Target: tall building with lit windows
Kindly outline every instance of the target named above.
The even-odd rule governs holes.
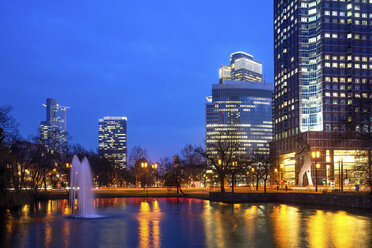
[[[99,155],[104,157],[111,161],[113,161],[118,167],[123,168],[127,168],[127,117],[105,117],[99,120]]]
[[[220,140],[231,140],[239,144],[239,149],[238,153],[242,155],[265,154],[269,154],[269,144],[272,139],[272,96],[273,88],[270,83],[255,82],[235,81],[226,80],[223,84],[214,84],[212,87],[212,97],[207,97],[206,112],[206,144],[207,152],[211,154],[215,153],[216,146],[214,145]]]
[[[219,69],[219,84],[223,84],[225,80],[262,82],[262,63],[254,60],[253,56],[244,52],[235,52],[230,55],[230,65],[222,65]]]
[[[275,83],[273,101],[273,121],[274,125],[273,148],[278,156],[278,164],[282,167],[285,181],[290,185],[297,185],[299,181],[299,175],[302,165],[302,160],[294,157],[304,148],[300,145],[302,139],[309,145],[311,151],[320,151],[320,164],[318,184],[338,185],[341,181],[340,174],[344,174],[346,178],[344,183],[357,184],[365,184],[371,178],[372,88],[372,1],[368,0],[274,0],[274,73]],[[312,181],[315,182],[315,161],[313,158],[311,168]],[[343,173],[339,170],[340,164],[344,169]]]
[[[255,153],[269,154],[269,143],[272,139],[272,96],[273,88],[271,84],[262,82],[262,63],[255,61],[252,56],[244,52],[235,52],[230,55],[230,65],[224,65],[219,68],[219,84],[212,85],[212,96],[207,97],[206,110],[206,144],[207,152],[211,154],[215,153],[215,145],[220,140],[233,141],[239,144],[239,149],[238,153],[241,155],[251,155]]]
[[[42,105],[46,108],[46,120],[41,122],[40,123],[40,142],[44,145],[51,149],[55,150],[59,150],[63,149],[66,144],[66,110],[70,107],[67,107],[60,105],[57,99],[47,98],[46,103]]]

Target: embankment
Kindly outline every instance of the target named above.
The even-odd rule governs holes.
[[[327,194],[305,193],[229,193],[211,192],[209,196],[209,200],[213,201],[229,203],[289,203],[318,206],[332,207],[349,208],[372,209],[372,195],[363,195],[341,194]]]

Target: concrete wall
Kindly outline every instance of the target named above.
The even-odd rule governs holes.
[[[372,195],[357,195],[335,194],[325,194],[303,193],[234,193],[228,193],[222,194],[218,192],[210,192],[210,200],[214,201],[232,203],[258,203],[262,202],[279,203],[292,203],[308,205],[319,206],[337,207],[348,208],[353,208],[372,209]]]

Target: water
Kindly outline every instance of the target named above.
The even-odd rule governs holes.
[[[70,173],[70,196],[71,217],[76,218],[97,218],[102,216],[97,215],[94,206],[94,195],[92,191],[92,187],[93,185],[92,180],[92,176],[89,163],[87,158],[85,156],[81,163],[78,158],[75,154],[72,161],[72,167]]]
[[[365,211],[346,211],[310,208],[301,206],[277,204],[223,204],[194,199],[160,198],[108,198],[95,200],[94,205],[98,213],[109,217],[102,219],[88,219],[84,220],[67,218],[71,212],[67,200],[55,200],[37,204],[33,206],[26,205],[20,212],[13,212],[7,211],[0,214],[0,247],[156,247],[315,247],[319,248],[324,247],[372,247],[372,213]]]

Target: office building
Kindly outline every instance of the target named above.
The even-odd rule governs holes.
[[[214,84],[212,87],[212,97],[207,97],[208,102],[206,105],[206,144],[207,152],[211,154],[216,153],[216,145],[219,140],[229,140],[240,145],[237,154],[246,156],[254,153],[265,154],[269,154],[269,144],[272,139],[272,95],[273,89],[270,83],[235,81],[225,80],[224,84]]]
[[[219,84],[223,84],[225,80],[242,81],[247,81],[262,82],[262,63],[254,60],[253,56],[248,54],[244,52],[235,52],[230,55],[230,65],[222,65],[219,69]]]
[[[62,106],[59,104],[57,99],[47,98],[46,103],[42,105],[46,108],[46,121],[40,122],[40,139],[41,143],[51,149],[57,150],[61,150],[66,144],[66,111],[69,107]]]
[[[127,168],[127,117],[105,117],[99,120],[99,155],[104,157],[113,162],[120,168]]]
[[[274,0],[274,69],[275,87],[273,99],[273,112],[274,136],[273,149],[277,154],[281,172],[286,183],[290,185],[297,185],[304,181],[303,185],[310,185],[317,180],[318,184],[338,185],[342,182],[352,184],[365,184],[371,177],[372,91],[372,31],[371,27],[372,9],[372,1],[360,0]],[[320,157],[308,159],[314,150],[320,152]],[[315,163],[319,163],[318,178],[315,178]],[[308,162],[308,175],[304,176],[303,171]]]

